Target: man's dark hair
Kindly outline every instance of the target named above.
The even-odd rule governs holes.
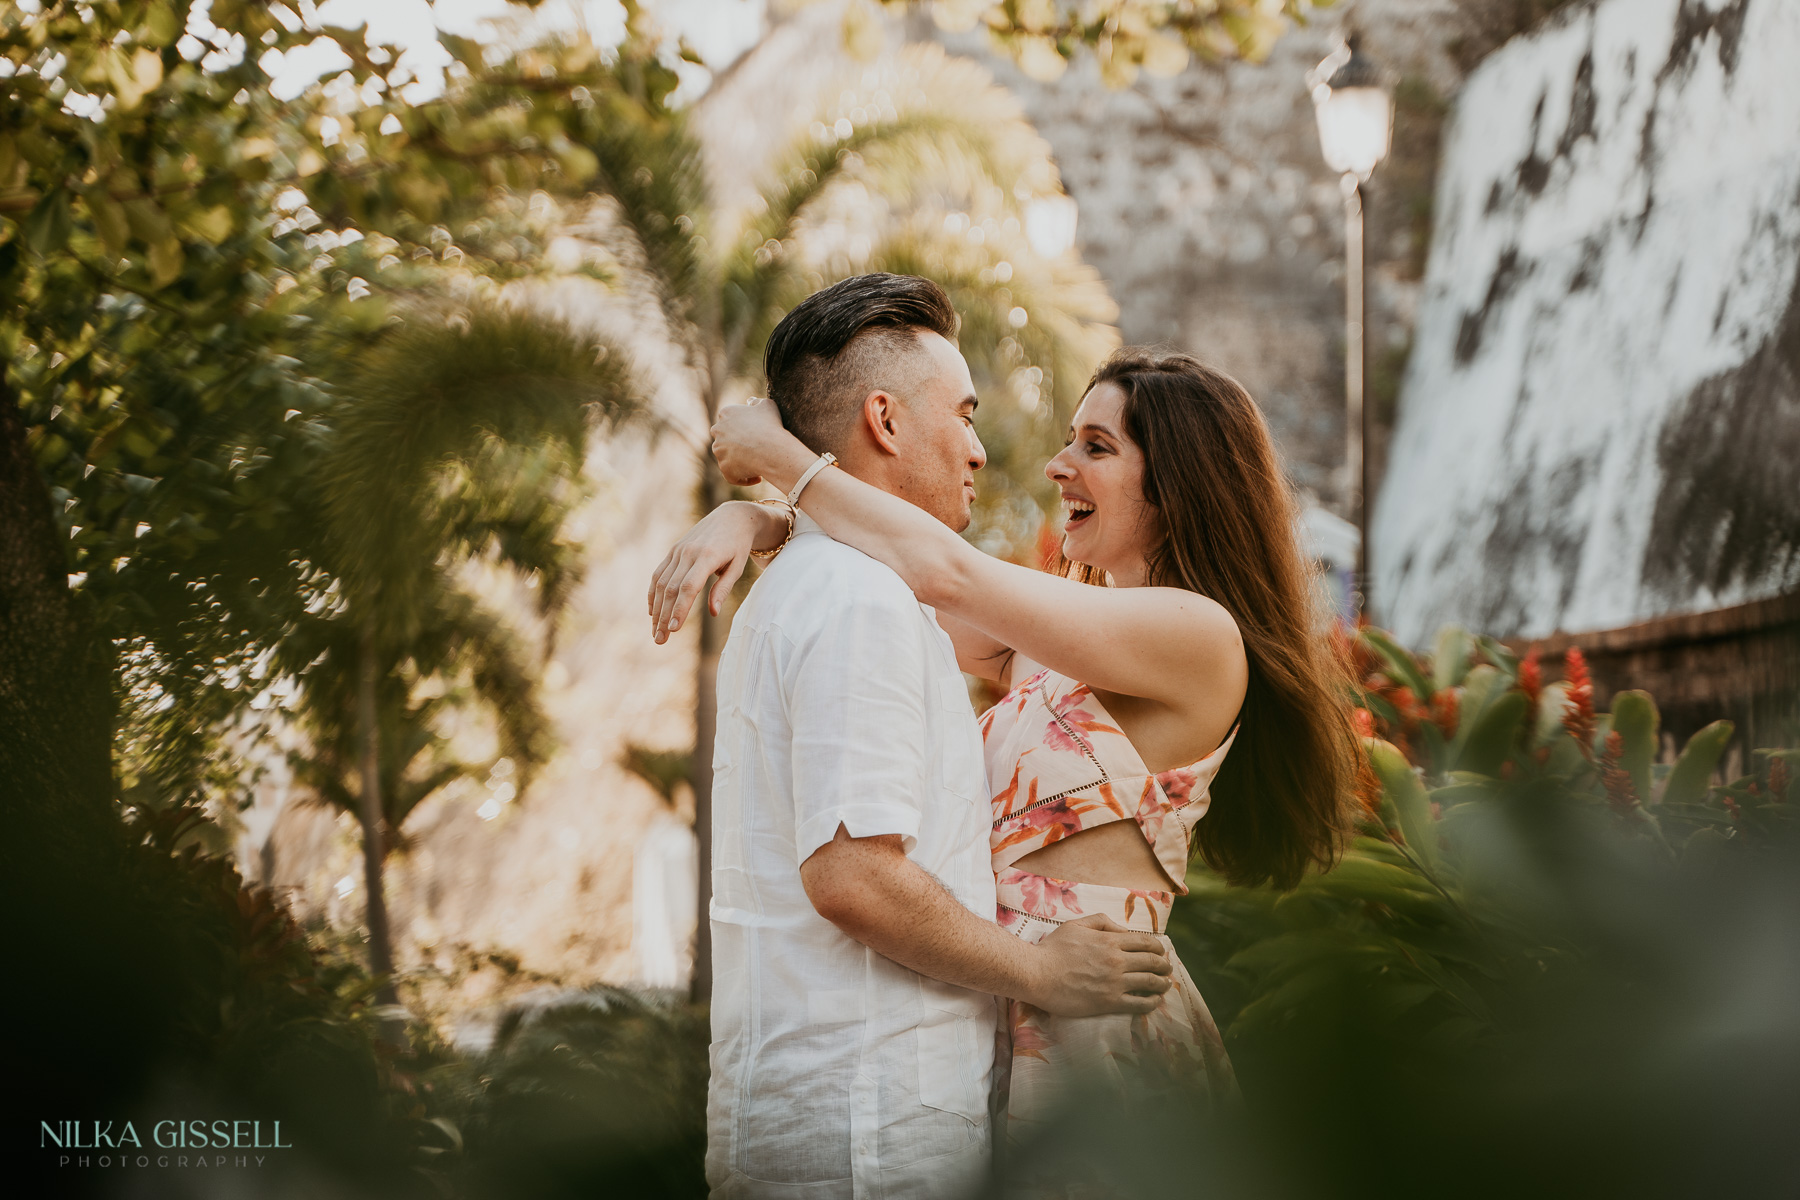
[[[763,360],[769,395],[779,409],[786,428],[815,451],[842,449],[841,440],[870,390],[900,388],[902,381],[885,378],[904,350],[914,346],[919,331],[934,332],[954,341],[958,318],[945,292],[935,282],[916,276],[876,273],[849,278],[812,295],[791,310],[772,331]]]

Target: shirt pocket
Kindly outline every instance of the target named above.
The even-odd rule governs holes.
[[[995,1011],[993,997],[927,979],[921,979],[922,1016],[916,1031],[920,1101],[926,1106],[961,1115],[977,1125],[987,1120],[993,1060]]]
[[[962,676],[958,674],[939,681],[938,748],[938,780],[944,789],[974,804],[985,805],[992,799],[988,792],[982,740]]]

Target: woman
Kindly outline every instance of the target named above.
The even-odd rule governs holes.
[[[1174,896],[1182,893],[1190,847],[1234,884],[1292,887],[1310,866],[1330,864],[1343,837],[1355,744],[1331,655],[1311,616],[1307,570],[1297,547],[1294,510],[1258,407],[1235,381],[1188,356],[1121,350],[1099,369],[1074,417],[1069,443],[1044,469],[1061,490],[1066,511],[1061,564],[1041,573],[984,555],[927,513],[841,471],[815,472],[799,504],[829,534],[888,564],[937,613],[964,666],[1007,690],[982,719],[994,819],[991,846],[1003,925],[1033,942],[1069,918],[1103,912],[1124,926],[1163,935]],[[1057,1018],[1017,1001],[1010,1003],[1011,1069],[1006,1099],[1008,1140],[1016,1144],[1053,1111],[1068,1080],[1135,1073],[1220,1095],[1232,1090],[1230,1068],[1206,1005],[1164,936],[1178,983],[1149,1016]],[[715,573],[714,610],[752,546],[774,547],[788,530],[784,512],[742,503],[710,516],[663,562],[650,595],[659,638],[679,621],[692,597]],[[727,476],[791,487],[819,457],[782,429],[772,404],[727,409],[713,433]]]

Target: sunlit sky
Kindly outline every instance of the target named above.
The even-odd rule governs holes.
[[[437,42],[438,29],[465,37],[488,38],[495,36],[492,20],[523,11],[502,0],[327,0],[316,7],[316,22],[347,28],[364,28],[367,43],[400,48],[403,60],[419,76],[420,86],[408,98],[416,101],[441,89],[441,71],[450,59]],[[672,41],[682,38],[715,70],[724,67],[755,42],[763,27],[764,0],[652,0],[645,6]],[[565,31],[585,27],[595,43],[614,45],[624,36],[625,12],[618,0],[547,0],[528,17],[541,31]],[[321,41],[265,63],[274,79],[273,90],[282,97],[295,95],[316,79],[349,64],[329,41]],[[683,92],[698,93],[710,78],[705,70],[684,70]]]

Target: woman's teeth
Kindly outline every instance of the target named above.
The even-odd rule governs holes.
[[[1064,499],[1065,513],[1065,525],[1072,525],[1081,521],[1093,513],[1095,507],[1087,501],[1072,499]]]

